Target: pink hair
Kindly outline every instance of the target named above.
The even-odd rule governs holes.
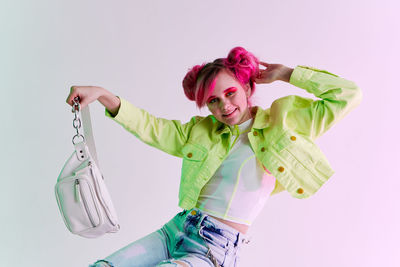
[[[259,60],[251,53],[241,47],[236,47],[231,49],[227,57],[228,58],[219,58],[209,63],[204,63],[201,65],[196,65],[190,69],[189,69],[182,82],[183,89],[185,94],[190,101],[195,101],[198,108],[204,107],[208,98],[212,93],[216,82],[216,77],[220,72],[221,70],[225,70],[244,86],[249,83],[251,92],[250,96],[254,95],[255,87],[255,79],[259,73]],[[250,100],[249,103],[251,105]]]

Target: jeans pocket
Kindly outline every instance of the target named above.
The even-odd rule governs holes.
[[[223,231],[220,229],[211,229],[207,227],[201,226],[199,232],[199,233],[203,238],[206,242],[214,246],[218,247],[222,249],[228,249],[229,239],[222,235],[220,231]]]
[[[227,260],[227,256],[231,255],[230,251],[231,252],[233,248],[233,243],[224,236],[218,233],[217,233],[220,229],[216,232],[215,229],[211,229],[204,226],[201,226],[199,230],[199,234],[203,239],[208,247],[208,251],[207,255],[213,263],[217,263],[222,266]]]

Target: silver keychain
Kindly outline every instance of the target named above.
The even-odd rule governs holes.
[[[202,237],[205,242],[206,246],[207,246],[208,250],[206,254],[206,257],[208,257],[214,265],[216,267],[221,267],[218,262],[217,260],[212,253],[212,251],[210,247],[207,243],[208,238],[207,238],[203,235],[202,231],[205,226],[201,226],[198,232],[201,237]]]
[[[76,135],[73,136],[72,141],[73,145],[76,145],[75,138],[82,138],[83,143],[85,140],[85,138],[83,134],[81,134],[81,130],[82,122],[80,116],[80,111],[81,109],[79,101],[80,99],[79,97],[75,97],[73,100],[72,112],[74,113],[73,126],[76,130]]]

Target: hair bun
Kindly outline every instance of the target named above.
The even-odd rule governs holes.
[[[228,55],[226,61],[226,66],[233,67],[247,67],[250,65],[254,65],[253,63],[257,62],[255,58],[252,54],[242,47],[236,47],[232,49],[231,50]]]
[[[202,68],[204,67],[205,63],[201,65],[196,65],[190,69],[189,69],[182,82],[182,85],[184,89],[184,92],[188,99],[192,101],[195,101],[195,94],[196,86],[198,75]]]
[[[229,53],[225,61],[225,66],[232,70],[238,77],[241,81],[246,82],[255,78],[259,71],[259,61],[253,54],[242,47],[234,47]]]

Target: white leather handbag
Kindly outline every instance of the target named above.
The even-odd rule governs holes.
[[[75,150],[66,162],[59,175],[55,187],[55,193],[59,209],[66,226],[70,232],[88,238],[95,238],[103,235],[106,233],[116,233],[120,228],[117,217],[111,198],[104,181],[104,178],[98,167],[98,163],[92,131],[90,116],[89,106],[82,109],[82,121],[80,118],[80,111],[79,96],[74,99],[73,111],[75,116],[73,121],[73,125],[77,133],[72,139]],[[83,123],[84,135],[81,132],[81,127]]]

